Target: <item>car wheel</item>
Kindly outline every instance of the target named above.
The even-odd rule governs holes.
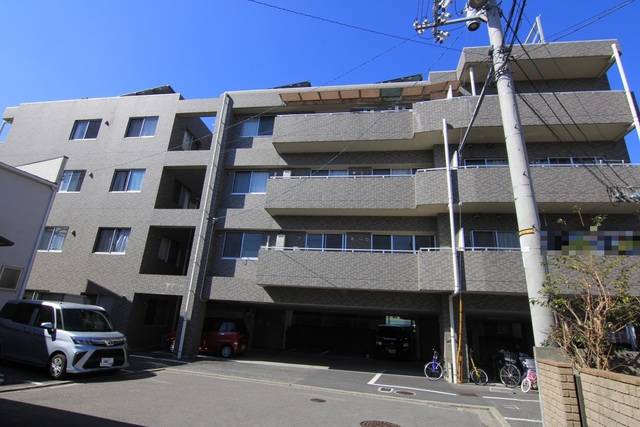
[[[61,353],[57,353],[50,358],[49,363],[49,373],[52,378],[56,380],[59,380],[64,378],[66,374],[67,364],[67,359],[65,355]]]
[[[223,358],[229,358],[233,356],[234,352],[232,347],[228,345],[226,345],[222,347],[220,353]]]

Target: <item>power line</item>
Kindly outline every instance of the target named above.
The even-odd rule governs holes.
[[[408,41],[415,43],[439,48],[451,51],[462,52],[462,49],[455,48],[438,44],[414,39],[369,28],[343,22],[332,19],[319,16],[271,4],[266,2],[255,0],[247,0],[247,1],[267,7],[304,17],[339,26],[368,33],[395,39]]]

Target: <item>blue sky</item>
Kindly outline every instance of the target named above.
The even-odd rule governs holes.
[[[3,61],[0,70],[0,108],[26,102],[116,95],[163,84],[170,84],[187,98],[216,96],[225,90],[265,88],[303,80],[318,84],[339,84],[373,82],[416,73],[455,68],[459,52],[416,43],[401,43],[397,40],[326,23],[272,9],[243,0],[177,1],[157,0],[57,1],[4,0],[0,28]],[[413,37],[412,22],[416,14],[417,0],[376,1],[352,0],[266,0],[273,4],[400,36]],[[624,63],[632,89],[640,88],[640,49],[637,33],[640,3],[636,2],[570,36],[567,40],[617,38],[621,41]],[[525,14],[530,20],[540,13],[547,37],[616,4],[622,0],[568,1],[529,1]],[[450,47],[486,45],[487,37],[485,27],[473,34],[461,29],[454,31],[445,44]],[[640,142],[634,132],[626,138],[634,160],[640,161]],[[610,74],[614,87],[621,87],[615,67]],[[386,51],[380,57],[349,73],[345,72]]]

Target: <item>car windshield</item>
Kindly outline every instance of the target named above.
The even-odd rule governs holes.
[[[111,324],[103,312],[97,310],[87,309],[62,309],[63,315],[64,330],[80,332],[108,332],[113,331]]]
[[[410,331],[406,328],[404,328],[389,326],[379,326],[378,329],[377,335],[381,337],[390,338],[401,338],[408,335]]]

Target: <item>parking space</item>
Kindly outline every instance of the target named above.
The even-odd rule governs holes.
[[[42,388],[54,388],[75,384],[95,391],[100,395],[115,384],[142,384],[146,387],[163,389],[176,387],[175,394],[182,396],[180,387],[191,387],[191,382],[196,382],[204,400],[210,399],[219,387],[230,382],[240,395],[244,383],[247,392],[252,391],[257,383],[274,387],[273,392],[282,393],[282,387],[294,388],[295,393],[321,393],[325,401],[330,401],[340,394],[340,399],[353,400],[354,405],[368,405],[368,399],[382,398],[394,403],[389,407],[399,425],[424,425],[419,422],[410,422],[397,410],[411,404],[424,406],[407,406],[416,419],[429,419],[433,411],[456,425],[463,425],[470,420],[493,420],[487,425],[500,425],[500,420],[514,426],[526,426],[541,422],[537,393],[524,394],[518,389],[507,389],[500,385],[477,386],[473,385],[453,385],[443,381],[429,381],[417,372],[394,370],[393,364],[389,365],[389,371],[383,370],[377,360],[353,370],[345,359],[340,363],[328,360],[306,359],[279,361],[263,357],[245,357],[241,359],[224,359],[213,357],[199,357],[188,363],[173,360],[169,354],[138,354],[131,357],[131,367],[115,375],[97,374],[74,377],[68,382],[56,382],[48,380],[44,371],[13,364],[0,364],[0,372],[4,381],[0,386],[0,398]],[[194,404],[183,395],[177,402],[188,407]],[[243,411],[240,397],[240,407],[229,407],[231,411]],[[425,418],[427,406],[429,416]]]

